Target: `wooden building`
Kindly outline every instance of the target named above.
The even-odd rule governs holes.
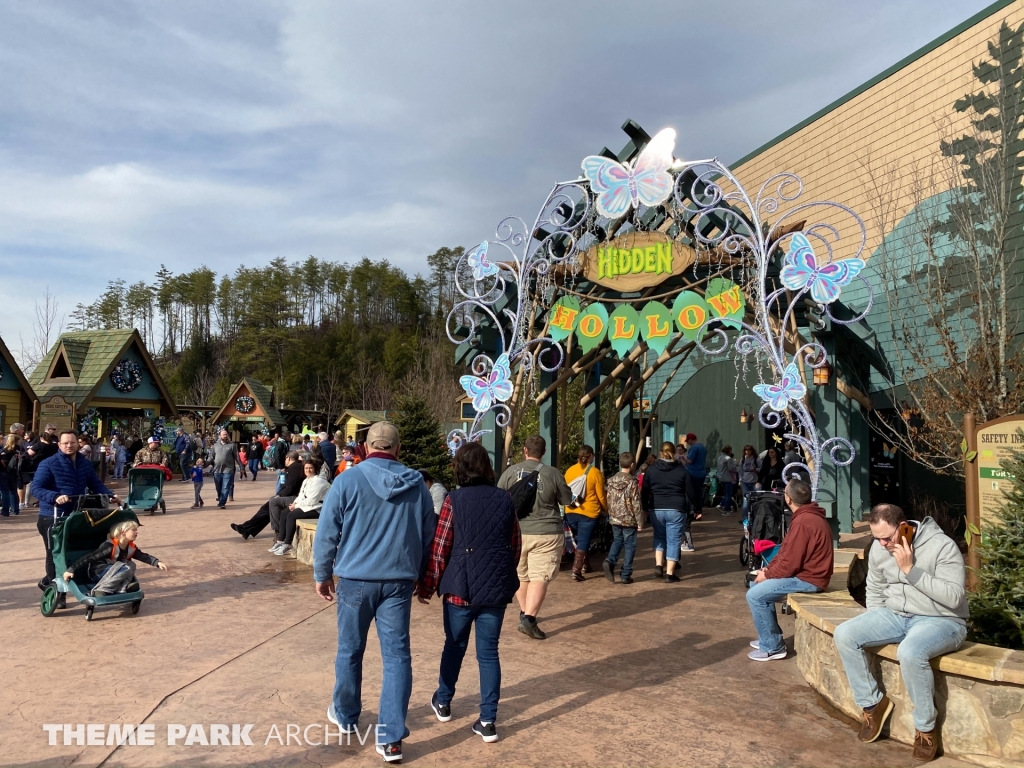
[[[32,409],[36,396],[31,385],[24,375],[5,343],[0,338],[0,436],[5,435],[13,423],[21,423],[30,425],[32,420]]]
[[[221,428],[227,428],[234,441],[246,439],[251,435],[286,427],[286,420],[275,406],[273,390],[255,379],[243,377],[241,381],[233,387],[230,395],[224,404],[210,419],[209,423]]]

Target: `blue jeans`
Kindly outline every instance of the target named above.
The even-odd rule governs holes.
[[[743,496],[743,509],[744,517],[748,516],[749,506],[748,495],[755,490],[756,483],[741,482],[740,484]]]
[[[260,467],[260,459],[253,458],[248,460],[248,465],[249,469],[252,474],[252,480],[255,481],[258,471]]]
[[[342,725],[357,725],[361,711],[362,662],[370,623],[375,620],[383,664],[383,678],[379,705],[378,724],[384,728],[380,743],[386,744],[402,740],[406,734],[405,725],[412,686],[412,674],[409,630],[413,582],[404,580],[388,581],[360,581],[337,578],[338,647],[335,666],[336,680],[333,696],[334,709]]]
[[[730,506],[735,486],[735,484],[731,482],[726,482],[722,484],[724,489],[721,505],[722,508],[728,510]]]
[[[587,552],[589,549],[591,538],[599,518],[591,518],[581,514],[575,513],[566,513],[566,520],[573,534],[577,551]]]
[[[688,513],[677,510],[665,509],[655,509],[651,518],[653,537],[653,551],[666,551],[666,559],[675,562],[679,562],[681,542],[685,519]]]
[[[179,456],[179,462],[182,475],[182,482],[190,482],[189,470],[191,469],[193,462],[193,457],[191,453],[181,453]]]
[[[775,603],[791,593],[812,593],[821,591],[818,587],[794,577],[778,579],[769,579],[751,586],[746,595],[746,599],[751,612],[758,637],[761,651],[772,654],[786,650],[783,634],[777,620]]]
[[[964,622],[950,617],[904,616],[883,607],[870,610],[840,624],[834,632],[834,641],[847,675],[856,704],[863,709],[874,706],[881,700],[882,694],[870,669],[869,660],[863,648],[898,643],[897,654],[902,676],[914,708],[913,717],[916,729],[923,732],[931,731],[935,728],[934,679],[930,658],[957,650],[967,636]]]
[[[229,490],[230,484],[233,479],[233,470],[232,472],[222,473],[215,472],[213,475],[215,487],[217,491],[217,502],[219,506],[224,506],[227,502],[229,495]]]
[[[440,671],[436,695],[440,704],[450,704],[454,696],[462,664],[467,648],[471,628],[475,623],[475,642],[480,681],[480,721],[492,723],[496,722],[498,704],[500,698],[501,672],[498,647],[506,606],[458,606],[446,601],[443,605],[443,622],[445,634],[445,641],[440,663]]]
[[[13,512],[14,516],[20,514],[19,505],[19,499],[17,493],[16,486],[10,482],[7,472],[0,472],[0,513],[4,516],[8,516]]]
[[[607,559],[614,567],[617,562],[620,552],[624,552],[622,569],[620,573],[620,578],[625,578],[631,576],[633,568],[633,562],[637,541],[637,528],[612,525],[613,537],[613,542],[610,548]]]

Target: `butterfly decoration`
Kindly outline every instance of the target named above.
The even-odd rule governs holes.
[[[897,447],[894,445],[890,445],[884,442],[883,443],[883,454],[886,459],[891,459],[895,458],[897,451]]]
[[[806,387],[801,380],[797,366],[795,362],[791,362],[785,369],[781,381],[777,384],[760,384],[753,387],[753,391],[766,402],[776,411],[783,411],[789,402],[803,398],[806,393]]]
[[[811,299],[820,304],[828,304],[839,298],[841,288],[849,284],[865,267],[866,262],[858,258],[851,258],[835,261],[819,266],[812,245],[803,233],[796,233],[791,240],[781,272],[781,281],[786,288],[795,291],[801,291],[810,286]]]
[[[487,260],[486,256],[488,248],[488,240],[481,243],[469,251],[466,258],[468,264],[472,270],[474,280],[479,281],[496,274],[499,270],[498,265]]]
[[[513,395],[513,386],[511,378],[509,355],[505,352],[495,361],[489,374],[485,377],[467,375],[460,378],[460,383],[468,396],[472,397],[473,406],[477,413],[489,410],[494,403],[508,400]]]
[[[659,205],[668,198],[673,188],[674,178],[667,172],[673,162],[673,151],[675,143],[675,130],[667,128],[659,132],[646,146],[632,166],[629,162],[624,164],[602,156],[588,156],[582,162],[583,171],[597,197],[596,206],[600,215],[613,219],[622,216],[631,206],[635,208],[641,203],[649,207]]]

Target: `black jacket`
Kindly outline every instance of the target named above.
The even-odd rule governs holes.
[[[642,487],[642,502],[644,509],[649,512],[658,509],[683,511],[687,509],[686,492],[686,469],[681,463],[660,458],[645,471]]]
[[[770,462],[770,459],[766,456],[763,461],[759,474],[758,482],[762,485],[762,490],[771,490],[771,484],[775,481],[782,482],[782,473],[785,465],[781,458],[773,467]]]
[[[304,462],[297,460],[285,469],[285,481],[280,491],[277,495],[281,497],[291,497],[298,496],[302,484],[305,478],[304,469]]]
[[[79,559],[67,568],[78,578],[85,573],[88,581],[97,581],[107,567],[115,561],[111,556],[113,545],[113,541],[107,540],[100,545],[97,549]],[[159,560],[155,557],[151,556],[136,548],[131,558],[140,561],[155,567],[159,565]],[[119,549],[116,559],[117,562],[127,562],[128,549]]]

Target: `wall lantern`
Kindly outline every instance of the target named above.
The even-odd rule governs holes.
[[[813,368],[813,384],[817,386],[823,386],[829,383],[832,370],[831,366],[827,362],[819,367]]]
[[[741,410],[740,417],[740,423],[747,425],[748,430],[751,429],[754,418],[752,410],[747,409],[752,407],[748,404]]]

